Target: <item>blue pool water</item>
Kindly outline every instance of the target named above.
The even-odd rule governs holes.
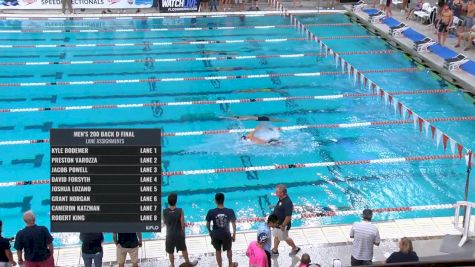
[[[273,195],[275,184],[286,183],[298,212],[315,212],[332,209],[347,210],[453,203],[463,198],[466,166],[463,160],[438,160],[374,165],[358,165],[202,175],[163,177],[163,193],[177,192],[188,222],[202,222],[207,210],[213,207],[213,197],[216,192],[226,192],[226,205],[236,210],[238,217],[249,218],[268,215],[277,199]],[[5,62],[72,62],[98,60],[136,60],[172,58],[188,58],[318,53],[320,48],[314,43],[303,39],[279,42],[257,42],[106,47],[0,48],[0,83],[56,82],[251,75],[337,71],[333,58],[310,56],[295,58],[229,59],[224,60],[99,64],[6,65]],[[165,132],[250,128],[255,127],[258,122],[229,120],[222,117],[238,115],[264,115],[286,120],[274,125],[282,126],[391,120],[400,119],[375,96],[329,100],[297,100],[256,103],[172,106],[161,107],[5,113],[0,114],[0,141],[48,139],[50,128],[161,128]],[[282,132],[282,146],[258,146],[241,143],[239,134],[163,137],[163,170],[169,171],[384,158],[444,154],[443,148],[437,148],[432,140],[414,129],[413,124],[340,129],[312,129]],[[285,77],[220,80],[73,85],[15,86],[2,87],[0,91],[0,109],[18,108],[126,104],[269,97],[325,95],[368,92],[355,84],[343,74],[312,77]],[[0,30],[64,30],[59,33],[0,33],[0,45],[94,44],[195,41],[200,40],[256,40],[303,37],[292,27],[220,30],[214,28],[224,26],[290,25],[289,19],[281,16],[256,17],[241,17],[185,19],[181,18],[137,20],[0,21]],[[349,26],[309,26],[310,30],[319,37],[352,36],[370,36],[363,39],[350,38],[324,41],[337,52],[348,52],[393,49],[393,54],[345,55],[345,59],[360,70],[419,68],[414,72],[369,73],[365,75],[390,92],[452,88],[454,92],[443,94],[422,94],[397,96],[403,103],[425,118],[475,116],[473,100],[427,69],[416,65],[412,60],[357,24]],[[49,184],[10,187],[0,187],[0,218],[4,223],[4,236],[13,236],[22,225],[21,213],[31,208],[37,215],[39,224],[49,225]],[[0,182],[49,179],[49,144],[37,144],[0,146]],[[442,130],[468,148],[474,148],[475,124],[471,121],[434,123]],[[305,24],[350,23],[344,14],[302,16],[298,19]],[[384,213],[376,215],[378,220],[424,216],[451,215],[451,210],[426,212]],[[352,222],[356,216],[306,219],[293,224],[299,226]],[[77,29],[132,29],[175,28],[171,31],[75,33],[63,31]],[[70,245],[78,242],[77,235],[57,233],[56,245]],[[204,233],[204,226],[197,224],[187,230],[191,234]],[[175,29],[187,27],[213,27],[209,30],[187,31]],[[253,228],[253,224],[238,224],[240,231]]]

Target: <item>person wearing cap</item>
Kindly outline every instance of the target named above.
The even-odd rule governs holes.
[[[10,241],[11,239],[5,238],[1,235],[2,231],[3,223],[0,219],[0,267],[5,267],[16,266],[16,262],[14,261],[12,253],[10,249],[11,248]]]
[[[272,234],[271,229],[278,227],[278,219],[277,215],[273,214],[270,214],[267,219],[267,223],[262,223],[258,228],[257,232],[257,236],[258,236],[262,233],[268,234],[269,238],[263,247],[268,259],[268,267],[271,267],[271,260]]]
[[[246,252],[246,256],[249,257],[249,267],[268,267],[268,259],[263,247],[264,247],[264,244],[271,238],[265,233],[260,233],[258,236],[257,241],[252,241],[249,245]]]
[[[368,209],[364,209],[362,214],[363,220],[362,222],[355,222],[352,227],[350,233],[350,238],[353,238],[353,243],[351,257],[351,266],[366,265],[372,264],[373,252],[373,245],[379,246],[380,242],[380,238],[379,231],[377,227],[371,223],[372,217],[372,210]]]

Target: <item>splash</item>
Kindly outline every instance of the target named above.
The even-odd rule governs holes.
[[[303,152],[311,152],[316,150],[319,145],[312,135],[308,133],[295,131],[297,132],[284,132],[278,133],[279,144],[270,144],[258,145],[246,140],[242,140],[240,135],[223,135],[211,136],[205,139],[203,144],[188,147],[187,151],[193,153],[202,153],[218,155],[255,155],[276,156],[297,155]]]

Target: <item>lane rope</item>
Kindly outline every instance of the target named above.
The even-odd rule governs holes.
[[[189,41],[167,42],[153,42],[145,41],[141,43],[97,43],[75,44],[47,44],[25,45],[0,45],[0,48],[11,49],[38,48],[71,48],[94,47],[127,47],[142,46],[147,47],[154,46],[158,46],[189,45],[197,45],[220,44],[252,43],[275,43],[295,41],[306,41],[306,38],[274,38],[270,39],[248,39],[226,40],[199,40]],[[354,35],[348,36],[324,37],[323,39],[327,40],[348,39],[375,38],[378,38],[371,35]]]
[[[385,158],[368,160],[354,160],[344,161],[322,162],[304,163],[282,164],[267,165],[246,167],[217,168],[213,169],[182,170],[180,171],[162,172],[162,176],[179,176],[196,175],[222,173],[229,173],[253,171],[263,171],[302,168],[313,168],[334,166],[353,165],[363,165],[401,163],[405,162],[424,161],[429,161],[447,159],[460,159],[464,155],[456,154],[445,154],[443,155],[411,156],[412,157]],[[29,185],[44,184],[49,184],[51,180],[47,179],[41,180],[32,180],[26,181],[6,182],[0,183],[0,187],[5,187]]]
[[[331,71],[327,72],[319,72],[297,73],[282,73],[260,74],[240,75],[218,76],[196,77],[181,77],[159,78],[137,79],[113,80],[78,81],[64,82],[59,81],[57,82],[39,82],[17,83],[0,83],[0,87],[17,87],[40,86],[70,85],[82,85],[105,84],[147,83],[152,82],[170,82],[193,81],[216,80],[252,79],[260,78],[283,77],[311,77],[327,75],[345,75],[345,72],[335,71]],[[420,70],[417,68],[400,68],[398,69],[390,69],[368,70],[361,71],[361,73],[377,73],[416,72]],[[347,75],[350,72],[346,72]]]
[[[315,128],[319,129],[332,128],[358,128],[374,126],[399,125],[413,123],[412,119],[405,120],[395,120],[358,122],[352,123],[321,124],[307,125],[297,125],[278,127],[279,131],[293,131],[305,129],[311,129]],[[244,128],[242,129],[228,129],[208,130],[194,131],[172,132],[162,132],[162,137],[189,136],[214,135],[225,134],[242,134],[254,130],[254,128]],[[34,139],[32,140],[22,140],[0,141],[0,146],[32,144],[48,143],[50,139]],[[466,117],[462,117],[434,118],[426,119],[430,122],[466,121],[475,121],[475,116],[468,116]]]
[[[313,57],[324,57],[325,53],[301,53],[297,54],[282,54],[260,55],[225,56],[213,57],[198,57],[176,58],[160,58],[138,59],[101,60],[93,60],[71,61],[49,61],[27,62],[0,62],[0,65],[30,65],[34,66],[41,65],[55,65],[57,64],[62,65],[95,64],[113,64],[136,63],[140,63],[151,62],[155,63],[162,62],[194,61],[206,61],[235,60],[240,60],[270,58],[290,58]],[[386,49],[388,50],[373,50],[363,51],[341,52],[341,54],[350,55],[386,54],[398,53],[398,51]]]
[[[354,98],[379,96],[381,94],[375,93],[354,93],[352,94],[340,94],[328,95],[306,96],[273,97],[236,99],[212,100],[183,101],[171,102],[136,103],[122,104],[98,105],[67,106],[47,107],[16,108],[4,109],[0,109],[0,113],[38,112],[51,111],[81,110],[104,109],[136,108],[164,106],[178,106],[201,105],[241,104],[244,103],[272,102],[279,102],[291,100],[335,100],[345,98]],[[432,90],[404,91],[393,92],[394,95],[408,95],[431,94],[438,94],[451,93],[454,91],[447,89],[436,89]]]
[[[37,29],[5,30],[0,30],[0,34],[3,33],[113,33],[146,32],[153,32],[176,31],[197,31],[220,30],[228,30],[251,29],[267,29],[290,28],[294,28],[294,26],[290,24],[283,24],[281,25],[272,25],[250,26],[228,26],[206,27],[183,27],[161,28],[128,28],[106,29],[57,29],[45,30]],[[315,27],[341,27],[352,26],[352,23],[327,23],[325,24],[307,24],[308,26]]]

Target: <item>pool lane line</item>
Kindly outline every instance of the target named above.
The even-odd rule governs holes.
[[[203,44],[201,45],[212,44],[223,44],[246,43],[268,43],[277,42],[300,41],[306,41],[306,38],[276,38],[272,39],[254,39],[250,40],[246,39],[232,40],[201,40],[191,41],[169,42],[147,42],[147,41],[140,43],[106,43],[74,44],[49,44],[27,45],[0,45],[0,48],[68,48],[91,47],[120,47],[143,46],[161,46],[184,45],[196,45]]]
[[[282,86],[258,87],[254,88],[210,91],[181,92],[161,92],[153,91],[148,93],[138,94],[124,94],[116,95],[112,94],[102,95],[78,96],[65,96],[60,99],[67,100],[102,99],[100,100],[108,99],[138,98],[159,97],[175,97],[179,99],[184,98],[192,98],[195,96],[204,96],[209,94],[222,95],[232,94],[251,93],[274,93],[281,94],[286,93],[290,90],[315,90],[320,87],[316,87],[311,84],[290,84],[286,83],[289,85]],[[11,102],[20,101],[17,99],[9,99],[7,98],[2,100],[5,102]],[[57,96],[52,96],[48,98],[46,96],[45,99],[51,99],[55,97],[57,101]],[[29,101],[25,98],[22,98],[23,101]]]
[[[320,124],[306,125],[297,125],[278,127],[279,131],[294,131],[306,129],[325,129],[348,128],[359,128],[375,126],[397,125],[410,124],[414,123],[413,119],[408,119],[404,120],[397,120],[375,121],[366,121],[351,123]],[[253,128],[242,128],[240,129],[228,129],[208,130],[196,131],[174,132],[162,132],[160,136],[164,137],[191,136],[213,135],[230,134],[240,134],[247,133],[255,129]],[[49,139],[33,139],[31,140],[22,140],[0,141],[0,146],[19,145],[49,143]],[[440,122],[463,121],[475,121],[475,116],[467,116],[465,117],[450,117],[430,118],[426,119],[430,122]]]
[[[252,39],[224,40],[211,40],[191,41],[169,42],[154,42],[132,43],[100,43],[78,44],[49,44],[27,45],[0,45],[0,48],[14,49],[35,48],[71,48],[94,47],[126,47],[143,46],[147,47],[154,46],[161,46],[184,45],[194,45],[225,44],[248,43],[276,43],[294,41],[307,41],[306,38],[295,37],[297,38],[283,38],[261,39]],[[322,38],[325,40],[354,39],[378,38],[377,36],[369,35],[353,35],[349,36],[344,36],[328,37]]]
[[[58,123],[57,128],[74,128],[97,127],[110,127],[140,125],[151,125],[161,127],[165,124],[180,124],[180,125],[192,122],[202,123],[207,122],[221,122],[227,119],[216,116],[214,113],[207,112],[205,113],[187,113],[176,119],[134,120],[123,121],[107,122],[94,122],[88,123],[84,122],[76,123]],[[309,113],[320,114],[342,114],[343,112],[339,109],[335,108],[317,109],[305,109],[301,108],[292,110],[267,113],[268,116],[279,116],[304,115],[308,115]],[[35,125],[38,127],[41,125]]]
[[[290,24],[283,24],[281,25],[272,25],[250,26],[234,26],[202,27],[183,27],[161,28],[130,28],[108,29],[60,29],[44,30],[36,29],[6,30],[0,30],[0,34],[5,33],[120,33],[143,32],[156,32],[179,31],[198,31],[221,30],[228,30],[251,29],[269,29],[290,28],[294,28],[294,26]],[[314,27],[343,27],[355,25],[351,23],[329,23],[327,24],[307,24],[307,26]]]
[[[372,209],[373,213],[398,213],[407,212],[426,211],[445,210],[454,209],[455,205],[453,204],[436,204],[434,205],[414,206],[394,207],[378,208]],[[334,210],[325,210],[314,212],[297,213],[291,216],[296,219],[299,220],[311,219],[325,217],[332,217],[355,216],[360,216],[364,210],[340,210],[336,209]],[[236,221],[237,224],[246,224],[263,223],[267,221],[267,217],[239,217]],[[185,223],[186,227],[201,226],[205,226],[207,222],[191,222],[189,221]]]
[[[431,161],[447,159],[461,159],[464,155],[456,154],[445,154],[443,155],[436,155],[414,156],[407,157],[387,158],[359,160],[338,161],[328,162],[295,163],[289,164],[280,164],[245,167],[218,168],[212,169],[185,170],[181,171],[162,172],[162,176],[182,176],[195,175],[210,174],[231,173],[251,171],[265,171],[304,168],[314,168],[334,166],[340,166],[363,165],[386,164],[400,163],[422,161]],[[6,182],[0,183],[0,187],[5,187],[42,184],[49,184],[51,180],[47,179],[41,180],[32,180],[26,181]]]
[[[167,55],[174,54],[172,55],[183,54],[187,54],[185,55],[194,54],[206,56],[213,55],[218,55],[222,56],[227,55],[236,55],[239,53],[234,51],[224,50],[206,50],[208,51],[202,50],[201,51],[195,50],[191,51],[189,50],[173,51],[172,53],[168,52],[157,52],[147,51],[139,52],[115,53],[113,50],[113,53],[106,53],[84,54],[72,53],[72,57],[76,58],[93,57],[93,58],[100,57],[113,57],[136,56],[141,56],[150,57],[158,55]],[[254,49],[243,47],[239,48],[239,52],[243,52],[252,53],[260,50]],[[45,57],[54,57],[65,58],[61,53],[57,55],[45,55]],[[274,51],[277,49],[271,49],[268,51]],[[64,51],[63,54],[67,54]]]
[[[137,103],[102,105],[63,106],[53,107],[31,108],[20,108],[0,109],[0,113],[38,112],[51,111],[85,110],[100,109],[140,108],[149,107],[178,106],[201,105],[211,105],[232,104],[249,103],[272,102],[279,102],[291,100],[333,100],[345,98],[354,98],[378,96],[384,97],[382,94],[374,92],[375,93],[364,93],[342,94],[329,95],[307,96],[270,97],[262,98],[229,99],[219,100],[204,100],[190,101],[168,102]],[[430,94],[436,94],[451,93],[455,91],[447,89],[436,89],[434,90],[405,91],[393,92],[394,95],[407,95]]]
[[[215,75],[219,73],[227,73],[240,71],[244,71],[247,73],[252,73],[260,71],[269,72],[284,69],[287,71],[291,71],[295,69],[299,70],[304,69],[310,69],[316,65],[312,62],[307,62],[307,64],[295,65],[288,64],[286,65],[281,65],[275,64],[274,66],[268,65],[259,65],[248,67],[244,66],[224,67],[213,67],[215,66],[201,68],[191,71],[187,68],[183,69],[173,69],[170,65],[162,68],[156,67],[158,68],[147,69],[139,71],[133,71],[125,72],[127,71],[115,72],[95,72],[93,71],[84,73],[64,73],[63,77],[67,77],[71,79],[84,77],[88,78],[118,76],[125,78],[130,76],[134,77],[147,75],[148,77],[163,75],[183,75],[192,73],[196,75]],[[54,78],[59,79],[56,73],[52,73],[50,74],[43,74],[38,76],[42,78]],[[28,75],[32,77],[21,77],[13,75],[9,77],[0,76],[0,78],[31,78],[35,75]]]
[[[225,50],[223,49],[219,50],[215,49],[211,50],[198,50],[188,51],[184,50],[169,52],[156,52],[148,51],[144,52],[112,53],[104,53],[86,54],[82,54],[72,53],[72,57],[76,58],[93,57],[93,58],[100,57],[111,57],[138,56],[142,56],[151,57],[156,55],[183,54],[189,55],[190,54],[200,55],[207,56],[217,56],[215,55],[224,56],[239,55],[239,53],[255,53],[263,50],[260,48],[254,48],[240,47],[239,49],[229,50]],[[62,53],[57,55],[49,55],[47,54],[43,57],[52,58],[50,57],[59,58],[64,58],[64,54],[67,52]],[[281,52],[281,50],[274,48],[270,49],[266,49],[267,52]],[[310,49],[310,53],[314,51],[313,49]],[[1,54],[0,58],[2,58]]]
[[[71,61],[50,61],[28,62],[0,62],[0,65],[25,65],[29,66],[46,65],[71,65],[94,64],[117,64],[140,63],[144,63],[149,62],[153,63],[166,62],[193,61],[207,61],[236,60],[260,59],[265,58],[267,59],[272,58],[290,58],[313,57],[324,57],[325,53],[297,53],[295,54],[281,54],[238,56],[227,56],[195,57],[171,58],[156,58],[134,59],[103,60],[93,60]],[[398,51],[390,49],[386,49],[382,50],[374,50],[362,51],[344,52],[341,54],[350,55],[357,55],[380,54],[388,54],[399,53]]]
[[[97,37],[91,37],[75,38],[74,43],[79,43],[91,41],[117,41],[115,42],[127,40],[128,41],[132,40],[145,41],[159,41],[164,40],[168,41],[179,40],[186,40],[192,38],[195,40],[203,40],[211,38],[215,38],[218,36],[215,34],[210,34],[210,32],[205,32],[199,35],[187,36],[182,35],[184,34],[170,36],[160,35],[147,35],[139,34],[134,36],[130,34],[125,35],[121,35],[114,37],[110,37],[98,35],[94,35]],[[286,35],[284,36],[281,31],[277,31],[271,34],[268,32],[264,32],[254,31],[254,32],[246,34],[245,35],[247,39],[260,38],[283,38],[290,37]],[[239,38],[245,36],[241,33],[234,32],[230,33],[226,32],[219,35],[219,38],[222,39]],[[51,38],[50,41],[53,42],[64,42],[65,38]]]
[[[315,90],[315,88],[311,88],[312,84],[288,84],[290,85],[283,86],[260,88],[236,89],[229,90],[211,91],[187,92],[170,92],[166,93],[153,91],[148,93],[142,94],[128,94],[116,95],[110,94],[104,95],[82,96],[66,96],[61,99],[68,100],[73,100],[96,99],[109,99],[132,98],[157,97],[183,97],[202,96],[210,94],[218,94],[259,93],[279,93],[288,90],[308,88]]]
[[[284,73],[260,74],[238,75],[218,76],[196,77],[181,77],[159,78],[136,79],[116,80],[73,81],[69,82],[64,82],[60,81],[56,82],[39,82],[17,83],[0,83],[0,87],[20,87],[43,86],[60,86],[83,85],[106,84],[121,84],[138,83],[161,82],[171,82],[194,81],[223,80],[248,79],[253,79],[277,77],[313,77],[331,75],[336,75],[334,76],[351,74],[354,72],[329,71],[331,72],[317,72],[295,73]],[[397,69],[364,70],[357,72],[361,75],[364,73],[391,73],[414,72],[420,71],[418,68],[399,68]]]
[[[463,154],[460,150],[458,154],[427,155],[406,157],[384,158],[375,159],[355,160],[324,162],[297,163],[287,164],[282,164],[266,165],[247,167],[234,167],[222,168],[206,169],[186,170],[162,172],[162,176],[178,176],[197,175],[206,174],[229,173],[252,171],[264,171],[288,169],[307,168],[313,168],[334,166],[363,165],[386,164],[421,161],[430,161],[446,159],[463,159]]]

